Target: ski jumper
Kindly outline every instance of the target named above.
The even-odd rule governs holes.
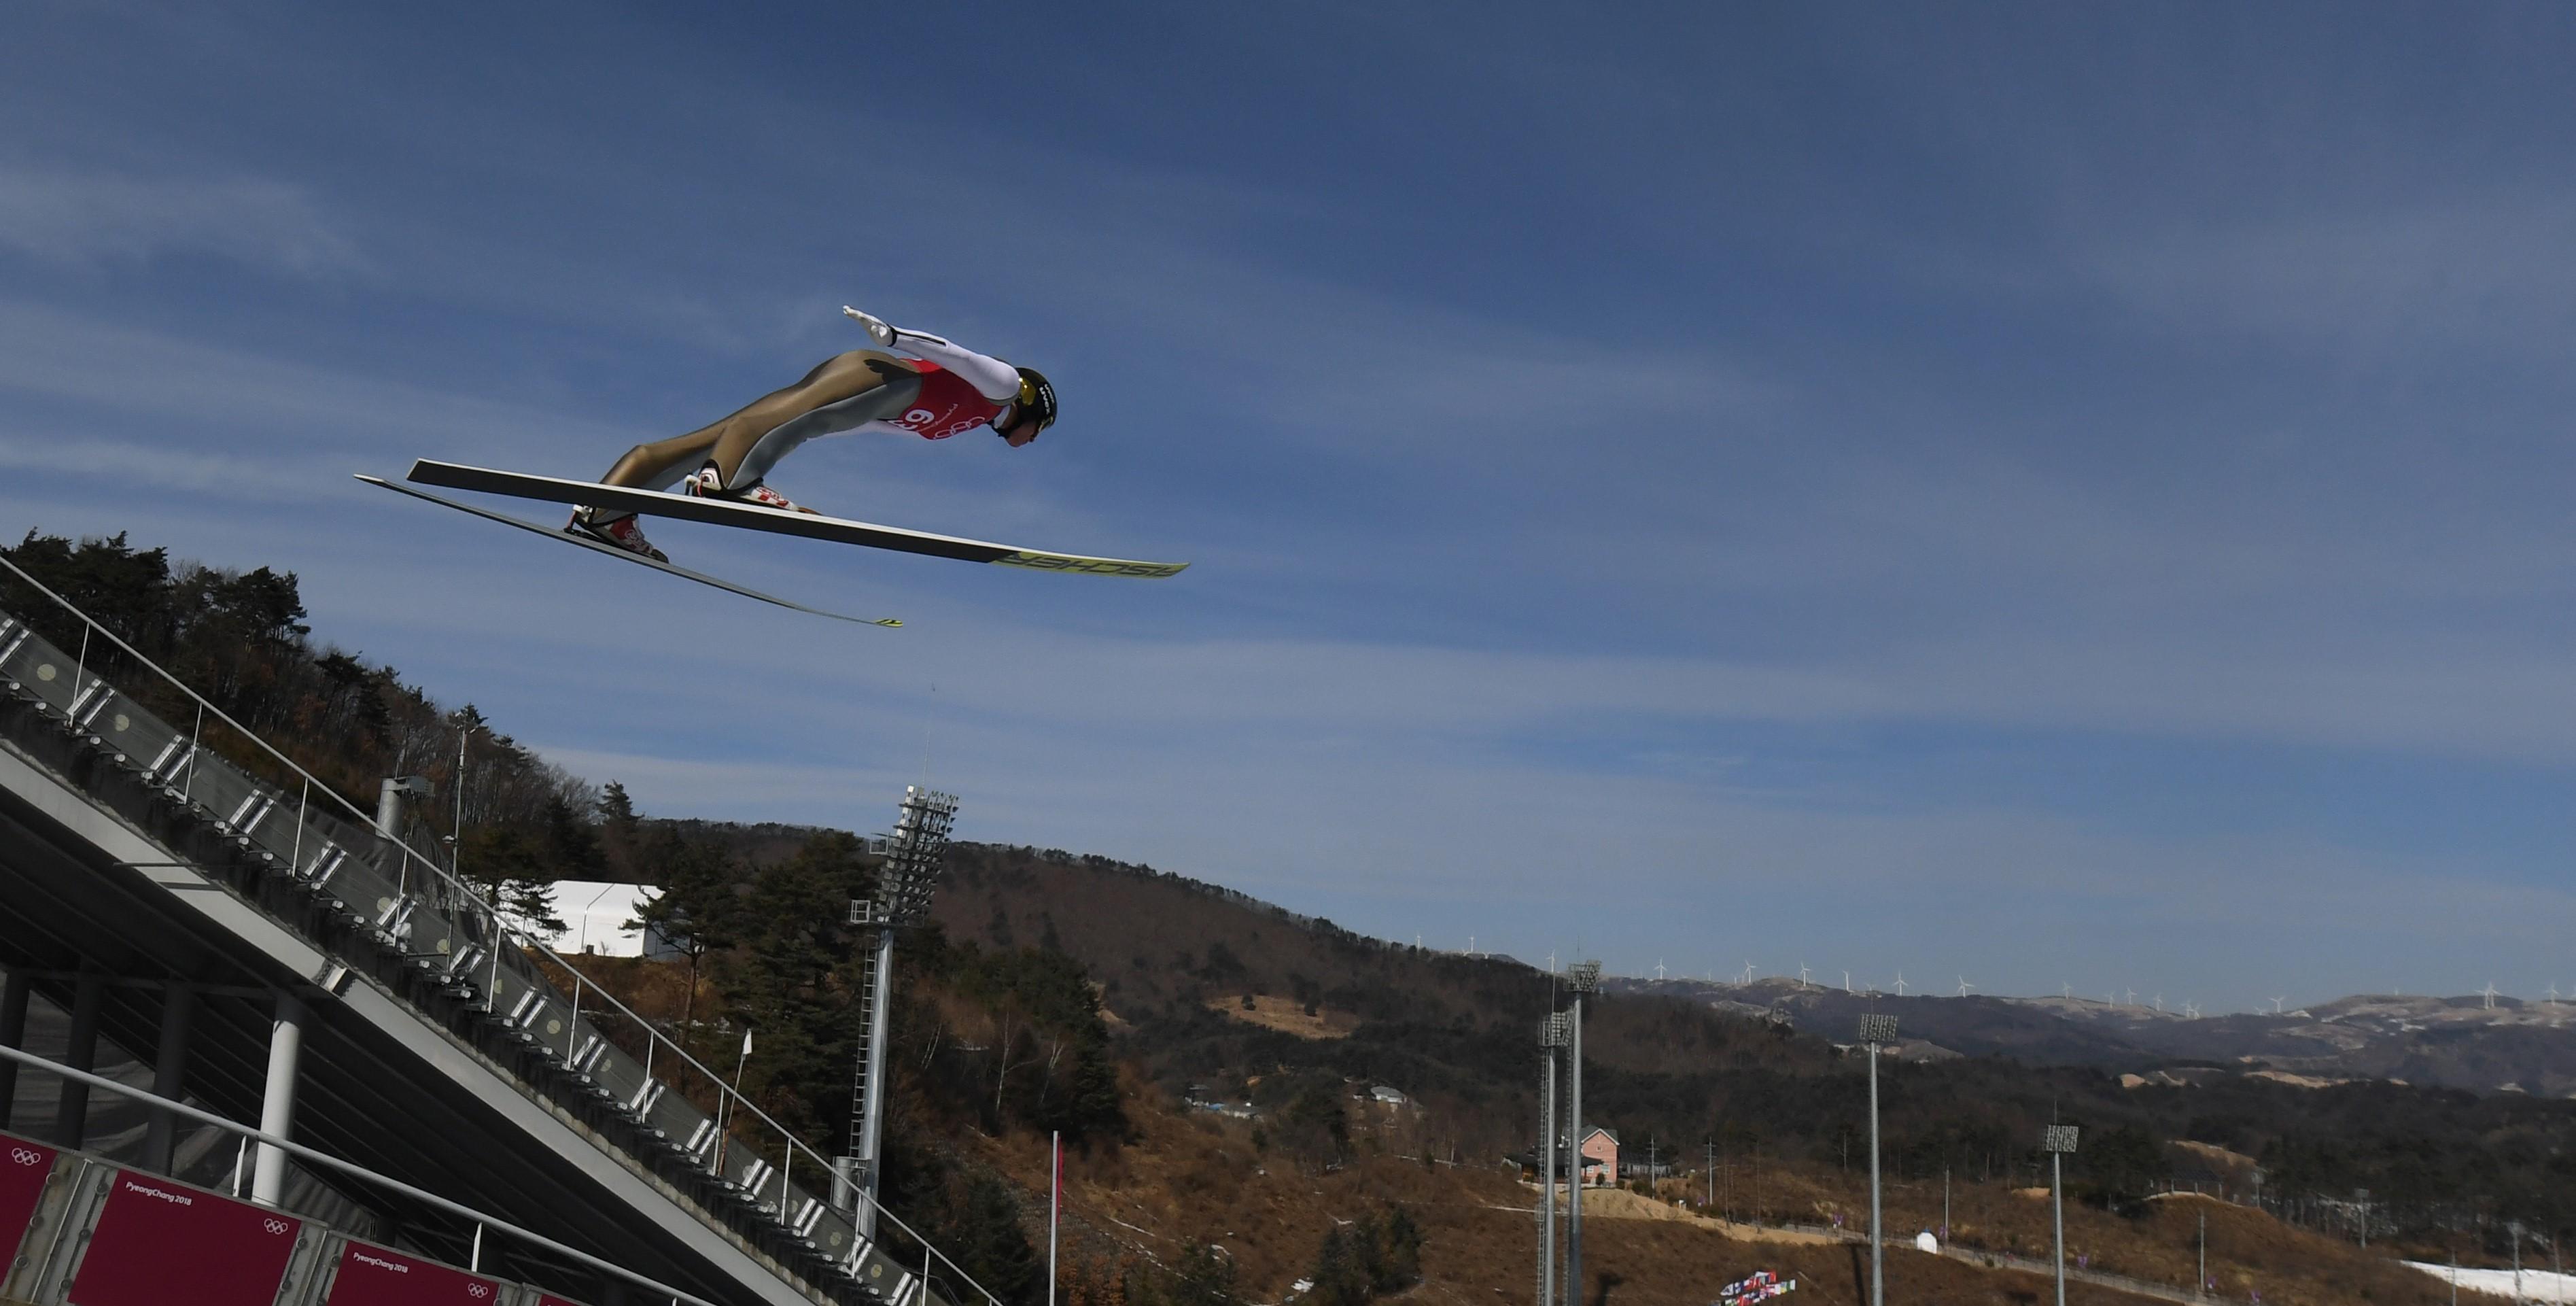
[[[896,329],[894,346],[912,359],[871,350],[848,351],[823,362],[793,386],[766,395],[716,423],[679,437],[633,447],[602,477],[605,484],[665,490],[709,462],[717,468],[723,490],[745,490],[760,483],[782,458],[811,439],[860,431],[904,433],[940,440],[978,427],[1007,425],[1021,386],[1014,366],[923,333]]]

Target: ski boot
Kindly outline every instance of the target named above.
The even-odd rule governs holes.
[[[683,481],[681,487],[689,496],[715,499],[813,515],[816,511],[797,504],[761,481],[755,481],[747,486],[731,489],[723,488],[721,475],[714,463],[709,463]]]
[[[631,513],[608,516],[596,508],[576,507],[565,530],[662,563],[668,563],[668,557],[646,539],[636,515]]]

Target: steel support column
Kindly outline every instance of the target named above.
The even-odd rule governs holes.
[[[291,1137],[306,1011],[298,998],[283,992],[277,994],[268,1059],[259,1130],[277,1137]],[[260,1204],[275,1207],[282,1201],[288,1161],[286,1153],[262,1143],[256,1149],[251,1198]]]
[[[860,1238],[876,1240],[878,1203],[881,1190],[881,1155],[890,1008],[894,974],[895,930],[890,926],[878,932],[874,962],[874,990],[867,1050],[867,1070],[860,1138],[854,1140],[859,1172],[856,1177],[861,1199],[852,1215]]]
[[[0,981],[0,1045],[23,1050],[29,995],[28,981],[22,970],[10,969]],[[0,1060],[0,1129],[9,1129],[18,1074],[17,1063]]]
[[[184,1097],[189,1049],[198,996],[188,985],[174,981],[167,987],[151,1088],[156,1096],[175,1099]],[[171,1173],[178,1123],[172,1112],[156,1109],[151,1113],[144,1141],[144,1167],[165,1174]]]
[[[99,1014],[105,991],[105,975],[92,971],[82,971],[76,980],[65,1064],[82,1071],[95,1071]],[[60,1085],[54,1137],[60,1147],[76,1150],[84,1146],[89,1092],[87,1085],[67,1080]]]

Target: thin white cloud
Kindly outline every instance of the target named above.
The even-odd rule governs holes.
[[[2566,255],[2576,244],[2576,194],[2451,193],[2394,204],[2324,208],[2290,216],[2210,222],[2205,215],[2080,246],[2072,265],[2077,275],[2141,312],[2194,335],[2264,337],[2295,344],[2357,348],[2378,359],[2397,351],[2474,346],[2558,358],[2576,332],[2576,266]]]
[[[145,262],[171,254],[213,254],[268,270],[313,277],[361,270],[366,265],[358,246],[301,186],[256,178],[195,178],[53,171],[0,163],[0,247],[54,263]]]

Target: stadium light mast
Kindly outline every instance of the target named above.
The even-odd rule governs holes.
[[[1569,1134],[1573,1151],[1569,1161],[1573,1171],[1569,1188],[1566,1278],[1564,1285],[1564,1306],[1584,1306],[1581,1285],[1581,1232],[1584,1130],[1582,1111],[1582,1024],[1585,996],[1598,992],[1601,964],[1597,960],[1577,961],[1569,967],[1567,984],[1574,997],[1568,1029],[1569,1061]]]
[[[1859,1033],[1867,1047],[1869,1067],[1870,1153],[1870,1182],[1871,1306],[1884,1306],[1883,1283],[1883,1255],[1878,1096],[1878,1061],[1880,1046],[1895,1043],[1897,1019],[1894,1015],[1871,1014],[1861,1017]]]
[[[1540,1204],[1539,1291],[1536,1300],[1543,1306],[1553,1306],[1556,1298],[1557,1177],[1561,1140],[1557,1103],[1559,1050],[1568,1046],[1570,1022],[1566,1013],[1552,1011],[1541,1023],[1538,1038],[1544,1054],[1542,1094],[1542,1194]]]
[[[876,928],[875,955],[860,998],[867,1031],[856,1069],[848,1147],[834,1196],[851,1211],[861,1237],[874,1241],[879,1197],[889,1015],[896,933],[926,919],[933,889],[943,872],[944,855],[958,802],[955,796],[908,785],[893,834],[886,842],[875,897],[850,902],[850,924]]]
[[[2056,1297],[2057,1306],[2065,1306],[2065,1288],[2062,1203],[2062,1157],[2077,1150],[2078,1128],[2072,1125],[2052,1124],[2043,1128],[2043,1149],[2051,1155],[2052,1179],[2051,1185]]]

